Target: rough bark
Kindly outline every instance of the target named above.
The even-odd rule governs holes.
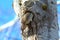
[[[20,18],[21,22],[22,26],[21,24],[22,35],[22,39],[25,40],[58,40],[59,39],[58,32],[58,25],[57,12],[57,6],[56,8],[57,4],[56,6],[56,0],[14,0],[13,6],[16,13]]]

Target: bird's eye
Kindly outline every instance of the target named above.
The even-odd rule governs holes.
[[[23,3],[19,3],[20,7],[22,4]]]
[[[47,10],[47,5],[42,5],[42,9],[44,10]]]

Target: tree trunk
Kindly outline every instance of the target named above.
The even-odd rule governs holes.
[[[22,35],[22,39],[25,40],[58,40],[59,39],[58,32],[59,27],[58,26],[57,12],[57,9],[56,0],[14,0],[13,5],[14,9],[16,13],[19,17],[21,21],[21,25]]]

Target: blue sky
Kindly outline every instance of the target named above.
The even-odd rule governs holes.
[[[3,0],[5,1],[1,0],[0,1],[0,26],[12,20],[12,18],[13,20],[15,16],[16,16],[12,7],[12,2],[14,1],[10,0]]]
[[[4,23],[5,24],[10,21],[14,19],[16,15],[12,7],[12,4],[13,0],[0,0],[0,25],[1,27]],[[58,5],[57,6],[58,19],[59,26],[60,28],[60,4]],[[59,30],[59,34],[60,36],[60,32]],[[57,0],[59,1],[60,1],[60,0]]]

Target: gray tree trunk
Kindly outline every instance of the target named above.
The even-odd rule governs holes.
[[[59,27],[58,26],[58,22],[57,13],[57,9],[56,0],[14,0],[13,5],[14,9],[16,13],[19,17],[21,21],[22,26],[21,24],[22,35],[22,39],[25,40],[58,40],[59,39],[58,32]]]

